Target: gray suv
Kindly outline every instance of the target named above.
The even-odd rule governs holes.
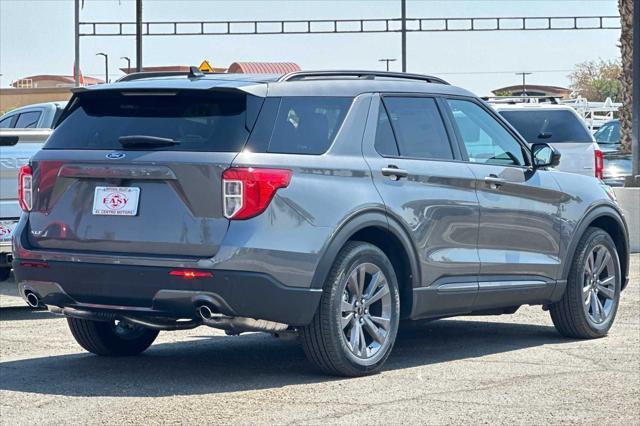
[[[329,374],[355,376],[379,371],[392,350],[400,321],[465,315],[514,313],[521,305],[543,305],[561,334],[576,338],[604,337],[614,321],[621,291],[628,281],[628,230],[613,193],[596,178],[546,169],[558,165],[560,154],[544,142],[529,147],[511,126],[475,95],[432,76],[361,71],[299,72],[282,76],[204,75],[193,69],[187,74],[133,74],[116,83],[77,90],[48,142],[20,172],[20,202],[24,211],[13,239],[15,273],[20,292],[32,306],[41,305],[66,316],[73,335],[83,348],[98,355],[134,355],[148,348],[161,330],[175,330],[207,325],[235,334],[245,332],[298,333],[308,358]]]

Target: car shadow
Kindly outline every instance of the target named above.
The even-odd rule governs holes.
[[[69,354],[0,362],[0,390],[71,396],[117,396],[121,397],[191,395],[244,391],[345,379],[322,375],[306,360],[300,344],[295,340],[280,340],[265,334],[255,333],[232,337],[222,336],[199,336],[189,341],[157,344],[138,357],[105,358],[87,354]],[[552,327],[546,326],[459,320],[441,320],[401,328],[395,347],[384,370],[402,369],[478,357],[567,341],[558,335]]]
[[[50,312],[45,308],[32,308],[25,303],[24,306],[20,306],[4,307],[0,308],[0,321],[12,321],[35,320],[41,320],[48,319],[59,318],[61,316]]]

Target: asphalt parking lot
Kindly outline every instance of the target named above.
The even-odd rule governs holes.
[[[566,423],[595,424],[640,424],[640,255],[633,255],[631,286],[624,292],[616,323],[608,337],[590,342],[562,338],[554,331],[548,314],[537,307],[522,307],[516,315],[441,320],[404,327],[383,373],[358,379],[339,379],[322,376],[311,368],[297,342],[254,333],[230,338],[221,332],[203,327],[188,331],[162,333],[150,350],[135,358],[106,359],[83,353],[70,336],[65,320],[45,311],[31,311],[8,295],[13,282],[2,283],[0,318],[0,421],[4,424],[156,424],[160,423],[255,424],[317,424],[324,423],[359,424],[525,423],[529,424]]]

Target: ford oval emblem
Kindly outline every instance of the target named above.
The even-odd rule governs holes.
[[[111,159],[121,159],[125,157],[126,155],[125,153],[121,152],[113,152],[106,155],[106,158]]]

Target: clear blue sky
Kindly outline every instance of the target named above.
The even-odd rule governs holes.
[[[597,58],[612,59],[619,57],[618,30],[594,31],[422,33],[410,33],[408,37],[408,67],[410,72],[433,73],[482,95],[497,87],[519,83],[516,71],[534,71],[527,82],[565,86],[569,84],[567,75],[576,63]],[[144,65],[196,65],[206,58],[215,66],[227,66],[234,61],[293,61],[308,69],[354,68],[365,69],[382,69],[383,65],[376,60],[382,57],[400,57],[400,34],[308,35],[148,37],[144,41]],[[33,74],[72,74],[74,56],[73,25],[73,0],[0,0],[0,87],[7,87],[13,80]],[[267,0],[251,1],[233,0],[144,0],[144,20],[204,20],[362,18],[397,17],[400,13],[400,0],[314,0],[281,1]],[[416,0],[408,1],[408,17],[534,16],[617,15],[617,0],[502,0]],[[135,57],[134,37],[85,37],[81,43],[81,67],[84,74],[103,77],[104,61],[94,53],[105,52],[110,55],[110,73],[112,78],[121,75],[117,68],[126,65],[121,56]],[[134,21],[136,3],[131,0],[86,0],[81,15],[81,21]],[[397,61],[392,67],[400,69]]]

